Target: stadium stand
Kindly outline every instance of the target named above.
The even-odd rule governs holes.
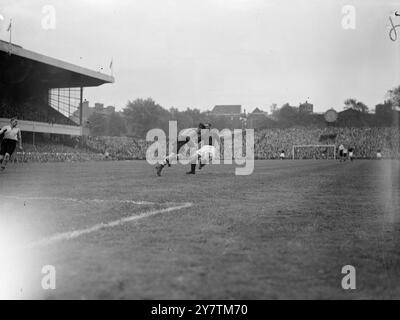
[[[282,149],[290,157],[293,145],[316,145],[321,144],[321,138],[324,144],[343,145],[354,148],[355,158],[364,159],[375,158],[377,150],[381,150],[385,158],[393,158],[400,159],[400,132],[398,128],[331,128],[319,129],[297,128],[289,128],[287,129],[264,129],[255,133],[255,159],[278,159]],[[52,143],[46,143],[32,146],[26,150],[32,153],[42,153],[40,157],[29,156],[23,161],[58,161],[63,158],[67,161],[100,160],[109,159],[120,160],[145,159],[147,147],[151,144],[143,139],[128,137],[88,137],[78,145],[74,147]],[[322,152],[310,152],[305,149],[300,151],[298,158],[317,159],[325,157]],[[72,158],[62,154],[76,154]],[[105,158],[105,154],[110,155]]]
[[[138,139],[127,137],[88,137],[86,140],[86,145],[87,149],[91,150],[97,153],[105,154],[108,153],[110,158],[118,160],[142,160],[146,158],[146,153],[147,147],[151,144],[143,139]]]
[[[41,122],[50,124],[54,123],[75,126],[77,124],[62,114],[58,112],[49,106],[46,102],[36,101],[32,98],[30,100],[20,103],[6,103],[4,100],[0,102],[0,118],[9,118],[16,117],[21,120],[25,120]]]
[[[81,107],[83,99],[83,88],[88,87],[94,87],[114,82],[114,78],[110,76],[24,49],[20,45],[10,44],[0,40],[0,126],[7,124],[10,118],[15,117],[21,120],[20,127],[22,131],[36,133],[47,133],[63,135],[72,135],[79,136],[83,134],[83,125]],[[73,121],[70,117],[78,110],[79,117],[77,122]]]
[[[381,149],[386,158],[400,158],[400,151],[399,147],[400,135],[398,128],[333,128],[315,129],[299,128],[277,129],[267,129],[256,132],[255,143],[255,159],[278,159],[281,150],[284,150],[287,155],[291,155],[293,145],[316,145],[321,144],[321,137],[325,144],[343,145],[354,148],[355,158],[375,158],[377,150]],[[299,158],[314,158],[312,156],[305,154]]]

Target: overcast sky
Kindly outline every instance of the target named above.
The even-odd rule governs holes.
[[[400,11],[400,1],[386,0],[330,1],[292,0],[288,1],[244,0],[0,0],[0,39],[8,40],[7,28],[9,19],[13,19],[13,41],[27,49],[109,74],[109,63],[113,57],[115,84],[85,90],[85,96],[91,103],[100,102],[122,109],[128,100],[150,97],[167,109],[172,106],[182,109],[194,107],[206,110],[217,104],[241,104],[248,112],[258,107],[268,112],[271,103],[296,105],[307,100],[314,104],[315,111],[321,112],[331,108],[342,110],[344,99],[352,97],[362,101],[372,108],[383,100],[388,89],[400,84],[399,70],[400,37],[395,43],[389,39],[389,15],[396,24],[400,24],[400,17],[393,17],[394,10]],[[55,29],[46,30],[41,26],[44,15],[41,10],[46,4],[55,7],[56,19]],[[356,29],[343,29],[343,5],[353,5],[356,11]]]

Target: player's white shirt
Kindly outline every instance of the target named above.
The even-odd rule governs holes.
[[[344,146],[341,144],[338,149],[340,150],[344,150]]]
[[[216,158],[217,154],[217,150],[214,146],[206,145],[202,147],[195,153],[198,155],[204,160],[204,159],[208,159],[210,156],[213,160],[213,158]]]
[[[281,158],[285,158],[285,154],[283,153],[281,153],[280,156]]]
[[[377,158],[382,158],[382,154],[379,152],[377,152]]]
[[[349,152],[349,156],[352,157],[353,157],[353,152],[351,152],[353,151]]]
[[[348,151],[345,147],[343,150],[344,155],[345,154],[349,153],[348,152]]]
[[[16,127],[13,128],[9,125],[2,128],[2,131],[5,130],[4,137],[2,138],[16,141],[18,141],[18,135],[20,131],[20,128]]]

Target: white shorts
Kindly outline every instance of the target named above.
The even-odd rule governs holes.
[[[217,153],[217,149],[213,146],[208,145],[201,147],[196,153],[201,159],[205,160],[216,158]]]

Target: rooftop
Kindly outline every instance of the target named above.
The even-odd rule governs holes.
[[[0,40],[0,70],[2,70],[0,77],[0,82],[7,84],[36,84],[40,81],[40,85],[45,86],[49,88],[86,87],[98,86],[107,83],[114,83],[114,77],[88,69],[66,62],[24,49],[20,46]]]

